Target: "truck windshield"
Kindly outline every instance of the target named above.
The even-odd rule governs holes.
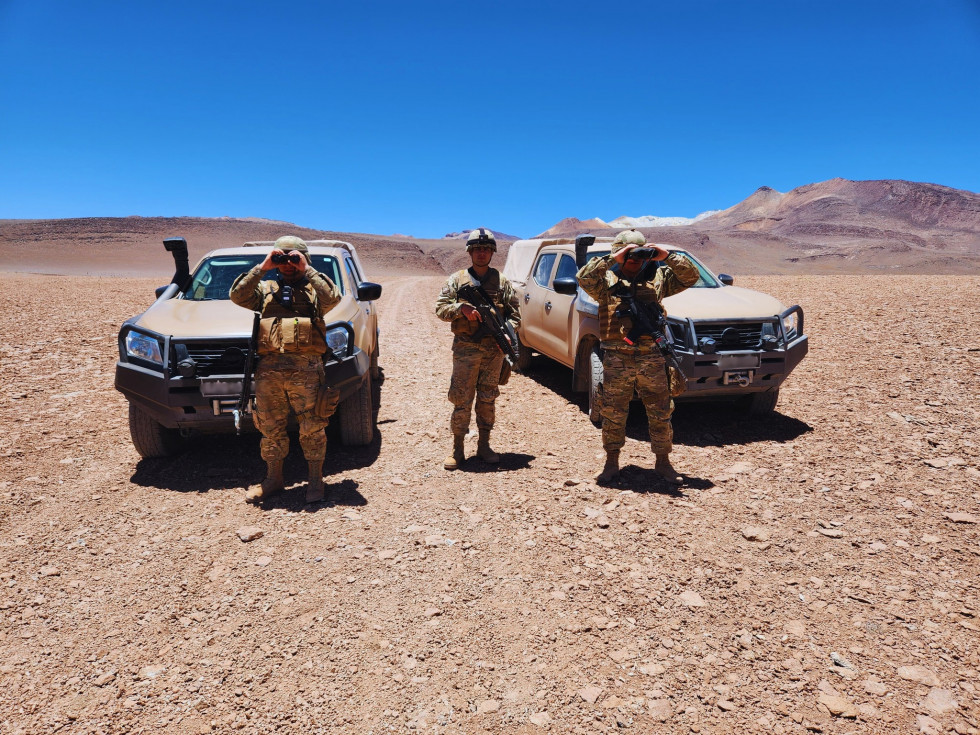
[[[205,260],[194,273],[191,284],[183,298],[196,301],[229,299],[229,291],[236,278],[264,260],[266,253],[218,256]],[[312,254],[311,258],[313,267],[330,278],[340,291],[344,293],[344,284],[339,272],[337,260],[333,256]],[[274,280],[278,271],[273,270],[266,273],[262,280]]]
[[[673,250],[676,252],[687,257],[696,267],[699,273],[699,279],[691,288],[717,288],[722,285],[717,279],[704,265],[688,252],[681,250]],[[590,258],[599,257],[604,257],[610,254],[609,250],[589,251]]]

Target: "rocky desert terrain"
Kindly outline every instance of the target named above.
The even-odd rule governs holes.
[[[539,361],[502,390],[493,444],[503,458],[496,468],[472,458],[461,472],[445,472],[451,335],[431,310],[444,276],[432,263],[373,271],[386,290],[380,302],[384,383],[376,442],[354,451],[331,443],[327,458],[329,505],[303,506],[304,465],[296,446],[286,467],[290,491],[261,508],[243,503],[244,488],[262,476],[256,435],[202,437],[176,459],[141,460],[129,442],[125,401],[112,387],[120,322],[147,307],[160,277],[93,276],[62,249],[59,274],[1,273],[5,300],[0,349],[0,732],[9,733],[950,733],[980,732],[980,413],[975,392],[980,366],[980,276],[753,276],[737,281],[803,306],[812,351],[786,384],[775,416],[749,421],[725,406],[680,405],[675,413],[675,462],[687,481],[674,491],[653,476],[641,405],[631,415],[623,478],[616,486],[598,486],[601,444],[565,369]]]

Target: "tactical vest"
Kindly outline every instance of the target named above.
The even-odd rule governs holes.
[[[325,324],[319,314],[317,294],[308,282],[301,286],[292,287],[292,305],[288,306],[282,303],[279,282],[267,282],[268,290],[263,290],[257,351],[259,355],[286,353],[323,355],[326,351]]]
[[[613,293],[617,285],[622,284],[622,288],[628,288],[628,281],[624,283],[610,271],[607,275],[607,284],[611,284],[609,298],[598,305],[598,315],[600,339],[603,343],[616,343],[621,342],[625,345],[624,339],[633,327],[632,320],[629,316],[616,316],[615,313],[621,304],[621,299]],[[652,282],[646,282],[638,285],[636,292],[637,301],[648,304],[656,304],[661,311],[665,313],[663,307],[658,298]],[[643,341],[652,341],[652,337],[644,337]]]
[[[490,298],[497,308],[503,311],[502,294],[499,271],[491,267],[482,282],[473,277],[467,268],[454,274],[454,279],[458,287],[471,283],[480,285]],[[468,320],[465,316],[461,315],[453,319],[450,326],[453,334],[462,341],[471,342],[478,342],[485,338],[493,338],[482,326],[481,322]]]

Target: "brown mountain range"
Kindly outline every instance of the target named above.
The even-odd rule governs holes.
[[[741,203],[687,226],[641,228],[649,240],[687,247],[715,270],[737,274],[796,273],[980,273],[980,194],[936,185],[901,181],[853,181],[834,179],[781,193],[764,186]],[[57,274],[170,275],[173,263],[162,247],[163,238],[182,235],[188,242],[192,263],[210,249],[293,234],[309,239],[340,239],[352,242],[372,273],[446,273],[466,266],[469,262],[461,241],[325,231],[260,218],[124,217],[41,220],[0,220],[0,270]],[[596,220],[571,219],[558,223],[541,236],[572,235],[585,232],[608,236],[617,231]],[[502,266],[510,242],[500,239],[494,265]]]
[[[803,272],[828,273],[896,272],[913,273],[980,273],[980,194],[931,184],[892,180],[856,181],[834,179],[781,193],[764,186],[740,203],[688,226],[641,228],[648,240],[688,247],[716,269],[745,273],[780,273]],[[617,231],[594,220],[581,221],[571,218],[558,223],[540,236],[571,235],[585,232],[606,236]]]

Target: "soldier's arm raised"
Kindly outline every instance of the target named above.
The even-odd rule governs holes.
[[[316,293],[317,297],[318,312],[321,318],[335,306],[341,299],[340,291],[329,277],[308,265],[305,274],[307,279]]]
[[[236,278],[229,292],[230,299],[237,305],[255,311],[259,310],[262,302],[261,290],[259,285],[264,274],[261,263]]]
[[[596,301],[601,302],[607,295],[606,274],[615,261],[612,255],[599,258],[592,258],[576,274],[580,287]]]
[[[666,268],[661,269],[655,284],[658,291],[658,296],[662,299],[685,290],[695,284],[699,278],[698,268],[684,255],[676,252],[671,252],[664,261]]]

